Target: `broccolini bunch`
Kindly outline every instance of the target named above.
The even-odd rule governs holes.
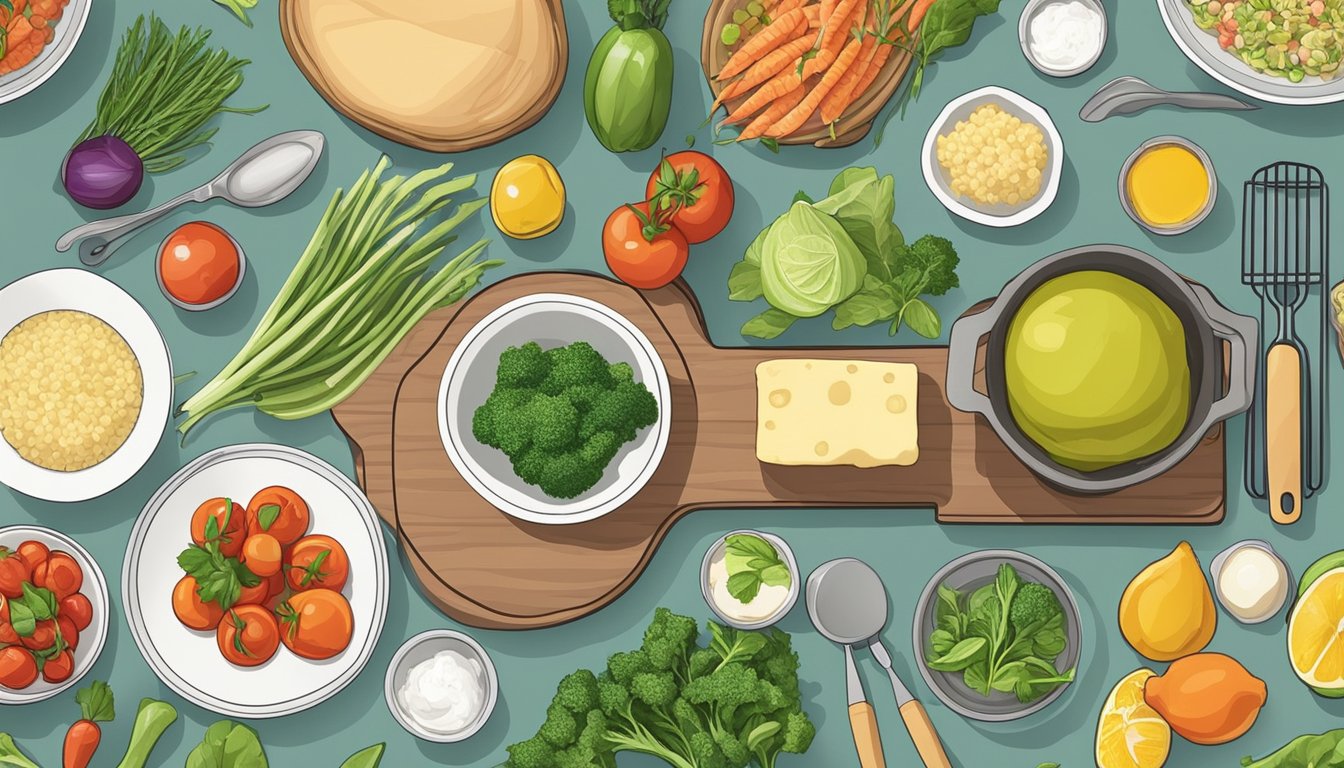
[[[637,752],[658,757],[676,768],[773,768],[780,753],[803,754],[810,746],[816,730],[801,706],[797,657],[788,634],[775,629],[768,633],[742,632],[710,622],[711,644],[701,648],[695,621],[659,607],[639,649],[612,655],[603,674],[581,670],[562,679],[537,736],[508,747],[509,758],[502,768],[615,768],[619,752]]]
[[[589,343],[583,341],[544,351],[534,342],[506,349],[500,356],[495,387],[488,399],[474,412],[472,431],[476,439],[507,454],[518,477],[554,498],[571,499],[594,487],[621,446],[635,439],[638,430],[656,423],[659,413],[656,400],[645,385],[635,381],[632,368],[626,363],[609,364]]]

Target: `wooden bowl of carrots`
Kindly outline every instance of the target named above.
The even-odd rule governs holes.
[[[887,102],[896,94],[911,65],[919,23],[933,0],[712,0],[707,13],[702,40],[702,65],[715,98],[711,113],[725,106],[727,113],[715,130],[733,126],[739,130],[737,141],[759,140],[768,143],[838,147],[851,145],[864,137]]]

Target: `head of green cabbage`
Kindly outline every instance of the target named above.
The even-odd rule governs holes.
[[[861,287],[867,268],[864,256],[852,238],[834,217],[818,210],[807,202],[800,201],[794,203],[788,212],[773,223],[766,234],[760,256],[760,278],[763,295],[772,306],[798,317],[815,317],[854,294]]]

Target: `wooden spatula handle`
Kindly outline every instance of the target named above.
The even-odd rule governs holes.
[[[951,764],[938,735],[925,709],[919,701],[913,700],[900,707],[900,713],[918,753],[926,768],[951,768]]]
[[[1301,360],[1297,349],[1291,345],[1280,343],[1272,346],[1267,355],[1265,404],[1266,410],[1266,448],[1268,495],[1271,517],[1276,523],[1290,524],[1300,519],[1302,503],[1302,458],[1303,448],[1301,422]]]
[[[859,702],[849,706],[849,717],[861,768],[885,768],[885,759],[876,717],[874,710],[870,702]]]

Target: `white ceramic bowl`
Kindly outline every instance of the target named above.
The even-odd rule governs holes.
[[[385,699],[391,713],[401,726],[418,738],[435,743],[453,743],[465,740],[479,731],[489,719],[498,700],[499,684],[496,668],[485,649],[471,637],[453,630],[430,630],[410,638],[396,653],[389,664],[385,680]],[[481,663],[485,697],[481,712],[474,721],[462,729],[451,733],[433,731],[423,728],[402,709],[396,694],[406,681],[412,668],[444,650],[453,650],[470,659],[475,659]]]
[[[93,0],[72,0],[64,9],[61,18],[55,26],[54,38],[30,64],[14,72],[0,76],[0,105],[15,100],[40,86],[56,73],[72,53],[85,27]]]
[[[216,449],[194,460],[171,477],[150,499],[132,530],[122,574],[122,600],[132,636],[147,664],[167,687],[194,704],[227,717],[255,719],[281,717],[304,711],[338,694],[362,672],[374,652],[386,619],[390,576],[382,527],[371,504],[354,483],[327,463],[298,449],[268,444],[243,444]],[[311,517],[309,533],[329,535],[342,544],[350,559],[350,577],[344,589],[354,617],[354,634],[348,648],[323,662],[303,659],[281,646],[272,660],[247,670],[228,663],[219,652],[215,632],[196,632],[179,623],[172,608],[172,591],[183,574],[175,558],[190,542],[189,519],[198,505],[211,497],[226,496],[245,502],[260,489],[278,484],[293,489],[309,503]]]
[[[1045,211],[1056,198],[1063,166],[1065,149],[1062,138],[1049,115],[1043,108],[1011,90],[995,86],[989,86],[966,94],[948,103],[927,132],[922,151],[922,166],[926,184],[938,200],[951,212],[970,221],[992,227],[1013,227],[1030,221]],[[987,104],[996,104],[1007,113],[1041,128],[1045,138],[1048,156],[1041,189],[1033,199],[1016,206],[1004,204],[985,206],[957,196],[951,190],[949,176],[937,160],[937,137],[951,132],[958,121],[966,120],[978,108]]]
[[[1098,0],[1077,0],[1099,14],[1101,19],[1100,38],[1096,52],[1087,59],[1070,68],[1054,68],[1039,60],[1031,48],[1032,37],[1030,27],[1035,16],[1047,5],[1058,2],[1065,2],[1069,0],[1028,0],[1019,18],[1019,39],[1022,52],[1030,64],[1041,73],[1052,77],[1065,78],[1074,76],[1087,71],[1099,60],[1107,44],[1109,23],[1105,6]]]
[[[145,464],[156,449],[168,423],[173,392],[172,369],[168,348],[153,320],[135,299],[107,279],[79,269],[54,269],[23,277],[0,290],[0,340],[25,319],[45,312],[61,310],[75,310],[95,316],[113,328],[128,345],[141,367],[143,386],[141,410],[127,440],[106,460],[82,470],[67,472],[45,469],[27,461],[6,441],[0,437],[0,483],[29,496],[53,502],[76,502],[91,499],[112,491],[134,476]]]
[[[671,427],[671,391],[666,369],[652,343],[637,327],[609,307],[584,298],[561,294],[536,294],[509,302],[489,314],[467,333],[450,358],[440,384],[437,409],[439,432],[446,451],[457,470],[479,495],[506,514],[525,521],[544,524],[571,524],[599,519],[633,498],[654,474],[665,452]],[[608,362],[631,364],[636,380],[646,385],[659,405],[659,421],[638,433],[635,440],[624,445],[609,464],[601,480],[592,489],[571,500],[554,499],[517,477],[505,453],[479,442],[470,431],[474,412],[494,389],[499,356],[505,349],[535,341],[545,350],[582,340],[589,342]]]
[[[707,604],[720,621],[735,628],[745,630],[760,630],[774,625],[790,612],[797,602],[801,589],[802,578],[793,552],[787,542],[777,535],[760,531],[743,529],[729,532],[719,539],[707,550],[703,559],[700,578],[702,594]],[[775,547],[788,567],[791,575],[789,594],[785,601],[773,615],[756,622],[744,622],[725,615],[715,601],[709,583],[709,573],[713,560],[721,554],[726,546],[728,537],[741,534],[755,536],[765,540]]]
[[[52,698],[78,684],[97,662],[104,648],[108,632],[110,604],[107,583],[100,568],[89,552],[71,538],[62,533],[45,527],[20,525],[0,528],[0,545],[15,550],[23,541],[34,540],[46,545],[52,551],[63,551],[74,559],[83,573],[84,579],[80,592],[88,598],[92,607],[92,617],[90,625],[80,633],[78,646],[74,652],[74,671],[68,679],[58,684],[48,683],[40,677],[32,686],[21,690],[11,690],[0,686],[0,704],[17,705],[31,704]]]

